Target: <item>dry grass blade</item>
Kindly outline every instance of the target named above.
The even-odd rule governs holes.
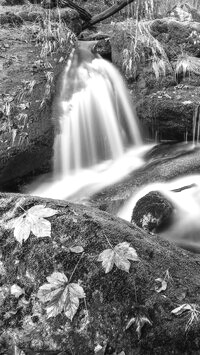
[[[178,76],[181,72],[185,78],[187,72],[189,76],[192,73],[199,75],[200,75],[200,59],[186,54],[183,54],[178,57],[178,58],[175,70],[176,76]]]
[[[144,60],[149,63],[155,75],[157,80],[158,80],[161,75],[166,75],[166,71],[173,71],[169,61],[164,49],[160,42],[152,36],[150,27],[152,22],[150,21],[136,21],[135,25],[126,26],[128,31],[131,39],[129,48],[124,49],[123,54],[123,68],[127,76],[132,75],[130,76],[136,77],[137,71],[140,64]]]

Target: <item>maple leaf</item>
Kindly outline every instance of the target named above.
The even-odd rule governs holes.
[[[54,272],[51,276],[47,277],[48,282],[40,287],[37,295],[41,302],[47,303],[46,309],[48,318],[56,316],[63,311],[68,319],[72,320],[77,311],[79,304],[79,299],[86,297],[83,288],[77,283],[68,283],[68,279],[64,273]]]
[[[139,259],[135,249],[129,246],[130,244],[126,242],[122,242],[117,245],[112,249],[107,249],[102,252],[98,257],[98,261],[102,262],[102,265],[105,270],[105,274],[111,271],[114,265],[114,264],[120,269],[124,271],[129,272],[130,267],[130,263],[129,260],[135,261],[139,261]]]
[[[46,208],[45,205],[37,205],[32,207],[28,210],[29,211],[24,212],[21,216],[13,220],[12,227],[13,229],[14,227],[14,238],[21,243],[27,240],[29,236],[31,231],[37,237],[44,237],[51,236],[51,223],[47,220],[43,219],[54,215],[58,213],[59,212],[50,208]]]

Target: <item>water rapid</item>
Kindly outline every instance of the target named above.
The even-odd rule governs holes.
[[[72,53],[61,79],[60,91],[53,109],[54,121],[57,121],[58,129],[55,138],[53,164],[53,173],[51,177],[43,177],[31,187],[31,193],[39,196],[63,199],[78,199],[86,197],[106,186],[115,182],[143,164],[142,154],[147,148],[143,143],[137,119],[129,98],[127,90],[121,76],[112,64],[99,57],[95,57],[84,49],[78,49]]]
[[[191,176],[180,177],[164,183],[153,183],[139,189],[125,204],[118,213],[118,216],[128,221],[131,221],[132,212],[138,200],[147,194],[152,191],[158,191],[170,201],[171,201],[175,209],[173,221],[165,230],[159,234],[164,238],[170,240],[185,248],[200,253],[200,218],[199,220],[200,212],[200,175],[189,175]]]

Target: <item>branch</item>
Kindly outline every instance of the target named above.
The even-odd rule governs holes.
[[[173,192],[180,192],[186,189],[187,189],[197,186],[195,183],[185,186],[183,186],[183,187],[171,190]]]
[[[83,30],[99,22],[100,22],[105,19],[113,15],[129,4],[135,1],[136,0],[119,0],[118,3],[112,6],[108,9],[97,15],[94,15],[89,21],[89,22],[84,23],[82,28]]]
[[[92,15],[84,9],[83,8],[79,6],[71,0],[43,0],[41,4],[44,8],[48,8],[61,7],[59,8],[69,7],[76,10],[79,14],[82,20],[86,22],[89,21],[92,17]]]
[[[92,15],[84,9],[73,2],[74,1],[68,0],[58,0],[58,6],[61,7],[67,7],[67,6],[71,8],[76,10],[80,15],[81,18],[85,21],[90,21],[92,17]]]

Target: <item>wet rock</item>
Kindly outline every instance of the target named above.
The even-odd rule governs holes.
[[[152,138],[173,140],[181,141],[192,140],[194,135],[195,140],[196,138],[196,131],[198,123],[199,100],[200,88],[199,86],[190,85],[182,83],[184,84],[179,84],[173,87],[166,88],[146,96],[138,101],[136,107],[137,115]],[[196,83],[200,83],[200,79]]]
[[[111,49],[110,42],[109,38],[105,39],[98,40],[97,44],[94,47],[93,52],[96,53],[97,53],[103,58],[111,61]]]
[[[132,213],[131,222],[146,230],[150,231],[158,232],[169,224],[172,219],[174,208],[171,202],[158,191],[152,191],[140,199],[139,199],[134,208]]]
[[[185,329],[190,315],[187,313],[177,317],[170,312],[182,303],[191,304],[199,304],[199,281],[200,265],[199,258],[178,248],[156,236],[151,235],[122,220],[95,209],[70,203],[14,194],[0,194],[0,236],[1,281],[0,292],[1,297],[0,308],[0,348],[4,354],[13,353],[13,349],[30,353],[38,353],[93,354],[95,348],[106,348],[106,351],[129,354],[133,352],[142,355],[154,352],[156,354],[187,354],[200,350],[199,339],[200,326],[198,321],[193,321],[185,337]],[[63,273],[70,283],[78,284],[85,291],[85,300],[80,297],[76,312],[70,321],[62,308],[55,317],[47,316],[48,296],[44,304],[37,293],[41,286],[50,282],[49,276],[54,272]],[[12,226],[8,229],[10,220],[20,216],[34,206],[42,204],[57,211],[55,215],[47,218],[51,224],[51,237],[37,237],[31,232],[26,241],[21,244],[15,239]],[[113,265],[113,269],[106,274],[98,257],[105,250],[125,242],[137,251],[139,262],[130,261],[129,274]],[[156,278],[166,279],[167,287],[163,296],[156,291]],[[60,294],[53,291],[54,300],[52,306],[58,301]],[[76,253],[71,251],[77,246],[82,247],[84,252]],[[66,287],[69,283],[61,281],[57,286]]]
[[[49,39],[41,23],[31,22],[24,22],[24,26],[8,26],[1,29],[1,43],[0,72],[0,79],[1,83],[0,94],[0,110],[1,114],[0,123],[0,184],[1,188],[8,184],[13,184],[15,180],[31,173],[38,171],[46,171],[50,168],[53,151],[54,129],[52,121],[53,115],[56,122],[56,113],[53,109],[53,97],[56,92],[56,85],[60,74],[63,70],[75,40],[75,35],[63,24],[62,28],[59,22],[51,21],[51,34]],[[62,44],[58,39],[62,40]]]

